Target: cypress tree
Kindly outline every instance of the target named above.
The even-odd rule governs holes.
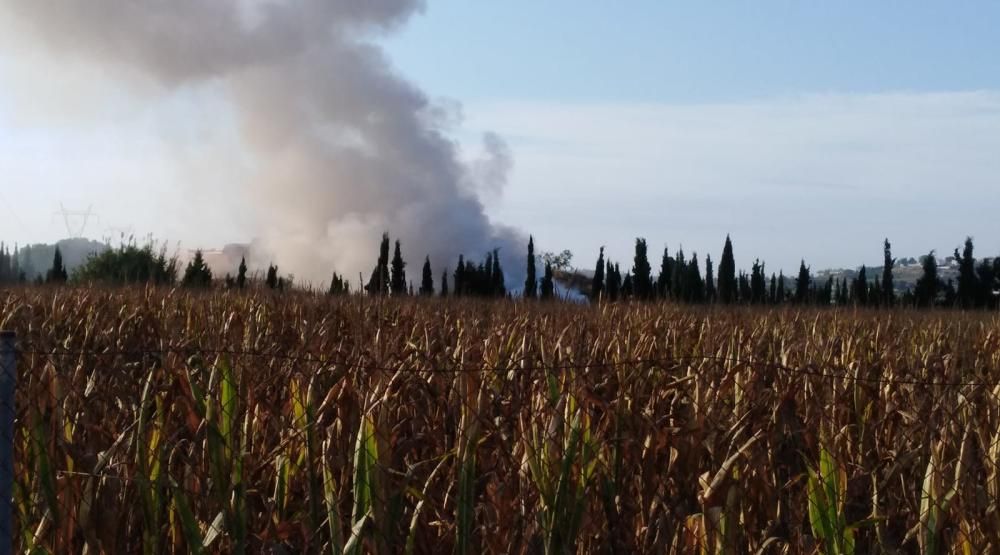
[[[245,256],[241,258],[241,262],[238,269],[238,274],[236,280],[236,284],[239,289],[245,288],[247,276],[247,271],[248,269],[246,263]]]
[[[891,245],[887,237],[884,242],[884,260],[881,287],[881,301],[884,306],[891,307],[895,302],[895,290],[893,270],[894,270],[895,260],[892,256]]]
[[[750,303],[752,299],[752,289],[750,284],[750,280],[746,274],[741,271],[738,277],[739,301],[745,304]]]
[[[687,263],[682,246],[678,251],[676,258],[672,264],[671,286],[670,284],[671,293],[676,300],[681,301],[685,301],[688,296],[686,281]]]
[[[785,302],[787,297],[785,286],[785,278],[783,275],[783,270],[779,270],[779,274],[778,279],[776,297],[776,304],[781,304]]]
[[[978,295],[978,282],[975,270],[975,260],[973,256],[973,242],[971,237],[966,237],[963,251],[960,255],[956,247],[954,255],[959,266],[958,287],[956,296],[956,300],[959,306],[963,308],[969,308],[975,305]]]
[[[442,273],[442,277],[440,295],[442,297],[447,297],[449,294],[448,279],[448,275],[447,271]]]
[[[872,281],[872,283],[869,289],[868,304],[869,306],[878,307],[884,302],[884,297],[880,280],[877,279]]]
[[[604,249],[603,245],[600,249],[598,261],[597,261],[591,287],[591,299],[595,302],[599,300],[604,289],[605,275],[605,268]]]
[[[0,284],[7,283],[10,281],[10,271],[9,256],[7,253],[5,245],[0,241]]]
[[[554,279],[552,267],[550,262],[546,262],[544,274],[541,284],[541,300],[551,300],[554,296]]]
[[[662,298],[668,298],[671,294],[671,288],[673,277],[673,261],[669,255],[667,247],[664,247],[663,255],[661,261],[661,266],[657,282],[657,293]]]
[[[454,296],[460,296],[466,293],[465,288],[466,290],[465,277],[466,265],[463,255],[459,255],[458,263],[454,275]]]
[[[405,270],[406,263],[403,260],[401,254],[401,245],[399,240],[396,240],[394,254],[391,265],[391,294],[401,296],[407,294],[407,282]]]
[[[854,282],[852,290],[852,297],[855,305],[862,306],[867,306],[869,300],[867,274],[866,266],[864,264],[860,270],[858,275]]]
[[[752,268],[750,288],[751,288],[751,304],[764,304],[766,301],[766,289],[764,273],[764,265],[757,259],[754,263]]]
[[[533,236],[529,236],[526,277],[524,289],[524,298],[533,299],[537,297],[537,287],[536,264],[534,249]]]
[[[492,258],[493,263],[490,282],[493,296],[500,297],[506,296],[505,277],[500,262],[498,249],[494,249]]]
[[[422,272],[422,280],[420,290],[420,294],[423,296],[434,296],[434,288],[433,277],[429,257],[428,255],[425,259],[425,263]]]
[[[334,272],[331,279],[330,287],[328,293],[330,296],[345,294],[349,292],[349,285],[346,279],[343,278]]]
[[[202,251],[200,249],[195,251],[194,258],[187,265],[182,281],[182,285],[186,287],[203,288],[210,287],[212,280],[212,272],[207,266],[204,260]]]
[[[715,301],[716,297],[716,290],[714,282],[713,268],[713,264],[710,254],[706,258],[705,296],[705,300],[710,303]]]
[[[953,279],[949,278],[944,288],[945,296],[944,302],[946,306],[955,306],[957,301],[957,291]]]
[[[279,286],[278,267],[274,265],[269,264],[269,266],[266,277],[266,284],[268,288],[273,290],[278,288]]]
[[[24,281],[22,272],[20,266],[20,254],[18,246],[16,244],[13,252],[11,266],[11,282],[20,283]]]
[[[48,272],[45,280],[49,283],[60,284],[65,283],[68,279],[68,275],[64,264],[59,246],[57,245],[54,253],[52,266]]]
[[[777,291],[777,280],[776,276],[773,272],[770,280],[769,299],[770,304],[778,304]]]
[[[722,256],[719,265],[718,292],[719,300],[724,304],[731,304],[736,301],[737,293],[737,289],[736,270],[732,244],[729,235],[727,235]]]
[[[978,287],[977,306],[984,307],[991,307],[993,303],[992,295],[995,283],[998,277],[994,272],[995,264],[998,259],[992,261],[988,259],[983,259],[977,267],[977,279]]]
[[[647,255],[647,246],[645,238],[637,238],[636,242],[632,281],[635,297],[645,300],[651,298],[652,294],[651,268]]]
[[[391,287],[389,265],[389,257],[390,241],[388,233],[383,233],[380,245],[379,254],[376,266],[373,270],[368,284],[365,288],[370,295],[385,295],[389,293]]]
[[[686,302],[701,303],[705,301],[705,284],[701,278],[700,269],[697,258],[697,253],[693,253],[687,268],[686,277],[684,281]]]
[[[799,274],[796,283],[796,288],[795,299],[798,304],[804,304],[808,302],[809,298],[809,293],[811,282],[811,278],[809,268],[804,264],[804,260],[802,260],[800,266]]]
[[[620,276],[617,271],[617,265],[613,265],[610,261],[607,262],[606,281],[607,295],[609,300],[614,301],[618,299],[620,291]]]
[[[620,294],[622,298],[628,299],[633,297],[635,293],[634,288],[633,278],[631,272],[627,272],[624,277],[622,283]]]
[[[941,283],[938,277],[935,253],[933,250],[921,259],[923,274],[918,280],[915,285],[914,292],[915,300],[918,306],[923,307],[932,306],[935,302],[939,291],[941,287]]]

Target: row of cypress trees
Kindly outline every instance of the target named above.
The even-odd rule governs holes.
[[[1000,257],[975,261],[972,238],[967,238],[962,252],[954,251],[960,274],[956,282],[940,280],[934,251],[922,258],[923,274],[914,287],[898,294],[894,277],[895,262],[888,238],[883,243],[884,260],[880,276],[869,276],[868,267],[862,266],[854,279],[829,277],[825,280],[816,279],[803,259],[796,277],[788,278],[781,272],[768,276],[764,262],[755,259],[749,272],[737,271],[732,239],[727,235],[717,271],[710,256],[705,258],[704,275],[696,252],[688,257],[681,248],[674,255],[664,248],[657,276],[653,275],[646,239],[637,237],[632,267],[623,274],[621,265],[605,258],[604,247],[600,249],[590,286],[589,297],[592,301],[638,300],[642,301],[667,300],[684,303],[775,305],[787,303],[799,305],[889,307],[899,304],[911,306],[954,306],[969,308],[997,306],[1000,286]],[[461,256],[452,277],[452,296],[504,297],[507,293],[498,251],[494,250],[477,265]],[[413,295],[413,286],[408,284],[400,242],[396,240],[394,255],[389,259],[390,237],[386,233],[382,239],[378,261],[364,290],[370,294]],[[521,296],[528,299],[552,299],[555,295],[555,271],[550,261],[546,261],[542,278],[538,278],[534,239],[530,236],[527,249],[526,277]],[[424,262],[419,294],[426,297],[437,294],[428,256]],[[346,281],[335,273],[329,291],[335,294],[350,291]],[[440,295],[449,296],[448,271],[441,274]]]
[[[703,276],[696,252],[687,258],[682,248],[673,255],[664,247],[658,273],[654,278],[645,238],[636,238],[633,266],[622,274],[621,264],[607,259],[601,246],[588,294],[591,301],[643,300],[668,300],[685,303],[701,303],[771,305],[784,303],[889,307],[899,304],[911,306],[956,306],[962,308],[995,308],[1000,302],[1000,257],[976,260],[972,238],[967,238],[961,251],[955,248],[954,259],[958,268],[957,281],[941,279],[934,250],[922,258],[922,275],[913,288],[898,294],[894,278],[895,262],[888,239],[883,244],[884,260],[880,276],[870,276],[863,265],[855,278],[816,280],[803,259],[796,277],[789,279],[781,273],[767,275],[763,261],[755,260],[749,273],[737,271],[731,237],[726,237],[717,271],[710,256],[705,259]],[[449,272],[444,271],[437,288],[429,257],[425,258],[417,291],[407,277],[399,239],[390,260],[390,236],[383,233],[378,259],[363,290],[371,295],[393,295],[505,297],[508,291],[498,249],[491,251],[477,264],[460,256],[449,287]],[[91,278],[129,283],[142,280],[149,271],[136,271],[137,267],[161,268],[156,283],[173,283],[175,261],[151,250],[121,247],[91,259],[81,271]],[[530,236],[527,249],[526,278],[521,294],[528,299],[555,297],[555,270],[550,260],[546,260],[542,278],[538,280],[534,239]],[[0,244],[0,285],[28,281],[18,252]],[[185,269],[180,284],[191,287],[209,287],[214,277],[198,250]],[[36,282],[65,283],[69,277],[57,246],[51,267]],[[285,289],[291,283],[279,274],[277,266],[269,266],[264,283],[271,289]],[[246,259],[242,260],[235,278],[227,274],[224,281],[229,288],[243,288],[248,284]],[[348,278],[334,273],[330,283],[329,294],[348,294],[351,290]],[[148,254],[149,262],[131,251]]]

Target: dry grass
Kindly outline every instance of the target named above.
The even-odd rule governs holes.
[[[643,305],[592,307],[499,302],[339,299],[292,295],[27,289],[0,296],[0,327],[16,330],[24,352],[19,363],[16,512],[16,550],[61,553],[285,552],[626,553],[992,552],[1000,549],[1000,389],[1000,319],[990,314],[712,309]]]

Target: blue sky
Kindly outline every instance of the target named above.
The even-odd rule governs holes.
[[[431,0],[427,10],[386,43],[392,58],[403,72],[431,91],[467,101],[486,99],[692,103],[748,100],[811,93],[873,93],[889,91],[950,91],[1000,88],[1000,35],[995,31],[1000,18],[1000,2],[872,2],[851,0],[834,2],[686,2],[638,0],[623,3],[558,0],[546,1],[510,0],[502,2]]]
[[[394,69],[455,118],[447,130],[465,161],[482,156],[481,135],[494,131],[510,146],[513,163],[504,190],[482,193],[488,214],[494,220],[534,234],[542,250],[573,249],[580,267],[590,267],[600,244],[617,260],[629,261],[635,236],[647,237],[654,252],[666,246],[717,258],[726,233],[733,234],[739,266],[749,267],[758,256],[773,270],[794,271],[802,257],[815,268],[881,263],[881,238],[890,237],[900,255],[915,256],[933,249],[945,255],[972,234],[979,255],[1000,254],[1000,43],[998,2],[664,2],[428,0],[427,8],[390,32],[367,38],[383,48]],[[109,227],[127,227],[192,246],[212,247],[258,235],[245,206],[234,206],[224,184],[239,177],[218,160],[231,155],[233,139],[223,96],[210,84],[165,94],[108,77],[105,67],[47,57],[30,38],[9,33],[0,42],[0,236],[12,241],[53,240],[64,234],[60,219],[51,217],[61,200],[77,210],[92,205],[102,217],[89,234],[99,236]]]

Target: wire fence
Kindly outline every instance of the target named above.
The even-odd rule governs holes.
[[[12,352],[17,382],[10,429],[1,426],[0,477],[13,477],[0,512],[0,542],[19,553],[816,553],[982,553],[1000,551],[1000,387],[985,368],[948,376],[932,365],[902,373],[853,364],[793,367],[779,362],[693,354],[652,359],[578,360],[509,359],[477,364],[413,352],[390,362],[324,353],[295,353],[199,347],[77,350],[25,343]]]

